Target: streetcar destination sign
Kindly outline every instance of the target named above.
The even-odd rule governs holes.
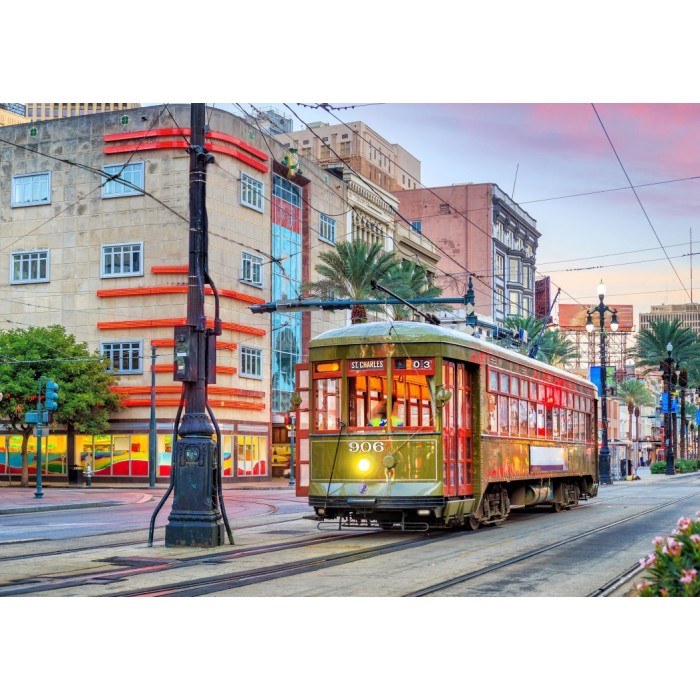
[[[365,359],[363,360],[350,360],[350,371],[373,370],[385,370],[385,359]]]

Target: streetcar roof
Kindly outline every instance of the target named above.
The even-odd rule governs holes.
[[[490,341],[470,336],[463,332],[450,328],[424,323],[404,321],[381,321],[355,324],[327,331],[315,337],[310,343],[310,348],[339,345],[347,345],[383,342],[432,342],[453,343],[460,346],[472,347],[488,354],[509,360],[585,384],[597,391],[597,386],[585,378],[544,362],[533,359],[509,349],[501,347]]]

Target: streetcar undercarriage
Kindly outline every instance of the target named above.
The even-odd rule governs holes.
[[[542,505],[549,506],[556,512],[571,508],[597,493],[597,484],[583,478],[555,480],[546,479],[536,482],[491,483],[480,500],[470,497],[445,498],[439,497],[405,498],[377,497],[309,497],[309,505],[314,508],[315,515],[307,517],[320,523],[332,523],[337,529],[379,527],[384,530],[419,531],[467,526],[474,530],[483,525],[496,525],[505,521],[513,507],[533,508]]]

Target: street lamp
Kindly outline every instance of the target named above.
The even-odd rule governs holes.
[[[665,431],[666,453],[665,451],[666,463],[665,475],[675,475],[675,470],[673,444],[672,436],[671,397],[674,361],[672,357],[673,344],[669,342],[667,345],[667,358],[663,361],[664,369],[664,378],[666,379],[667,403],[666,408]]]
[[[597,288],[600,304],[587,312],[586,328],[589,333],[593,332],[595,326],[592,319],[592,314],[599,313],[600,336],[601,390],[602,394],[601,401],[602,444],[599,456],[599,478],[601,484],[612,484],[610,457],[608,442],[607,397],[606,345],[605,312],[612,313],[610,328],[614,333],[619,327],[617,316],[617,310],[610,308],[604,304],[605,286],[601,280]]]

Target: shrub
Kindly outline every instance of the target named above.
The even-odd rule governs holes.
[[[678,522],[677,527],[668,538],[658,537],[653,541],[656,550],[640,561],[646,570],[645,578],[636,587],[637,595],[647,597],[693,597],[700,596],[700,579],[698,573],[700,569],[700,512],[698,512],[695,519],[683,517]]]
[[[651,466],[651,474],[664,474],[666,470],[666,461],[656,461]]]

